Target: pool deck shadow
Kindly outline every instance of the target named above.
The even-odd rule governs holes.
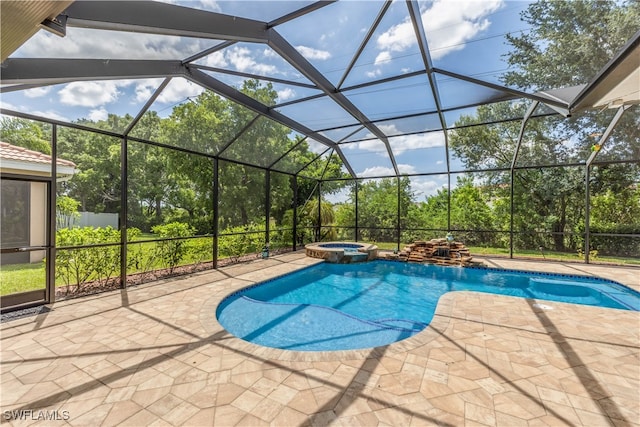
[[[374,349],[331,352],[298,352],[261,347],[231,336],[215,320],[215,306],[228,294],[259,281],[278,276],[318,262],[299,251],[239,265],[54,304],[50,312],[1,324],[0,401],[3,410],[25,415],[25,411],[67,411],[69,418],[54,425],[251,425],[297,426],[336,425],[586,425],[639,426],[640,412],[640,313],[544,301],[543,307],[534,300],[469,292],[452,292],[441,297],[434,319],[426,330],[406,340]],[[489,258],[487,264],[500,268],[591,275],[607,278],[640,290],[640,269]],[[14,425],[52,425],[43,421],[2,419],[2,423]]]

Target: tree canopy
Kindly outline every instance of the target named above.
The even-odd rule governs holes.
[[[472,173],[458,176],[453,189],[443,188],[419,202],[407,176],[359,181],[357,186],[347,180],[324,181],[321,186],[323,196],[348,186],[347,199],[335,205],[317,198],[318,179],[345,178],[340,159],[334,152],[319,160],[308,140],[284,126],[207,90],[174,108],[165,118],[156,111],[146,112],[132,130],[127,153],[128,224],[147,232],[161,224],[180,222],[189,224],[197,235],[213,231],[214,210],[218,209],[220,229],[261,232],[270,224],[289,228],[293,223],[293,206],[298,207],[301,228],[336,228],[317,235],[326,238],[352,238],[357,223],[359,239],[392,242],[397,240],[397,228],[420,231],[401,238],[419,238],[424,230],[483,232],[467,237],[476,244],[503,245],[513,220],[518,248],[550,247],[559,251],[576,250],[582,245],[585,211],[585,160],[592,154],[593,146],[613,117],[613,110],[577,112],[566,119],[541,106],[525,128],[523,139],[515,157],[521,120],[517,120],[529,106],[529,101],[500,102],[478,106],[472,114],[462,115],[449,133],[450,154]],[[530,4],[522,15],[530,30],[517,35],[506,34],[509,51],[504,58],[510,69],[503,75],[503,85],[530,90],[554,89],[587,83],[635,32],[640,21],[640,2],[579,0],[567,2],[541,0]],[[627,112],[597,158],[615,162],[597,164],[591,169],[593,226],[615,234],[620,223],[628,230],[638,226],[640,203],[638,185],[640,181],[640,117],[637,106]],[[77,200],[81,211],[118,212],[120,208],[121,138],[61,127],[58,136],[58,156],[75,162],[79,172],[69,181],[59,185],[59,194]],[[3,118],[0,136],[8,142],[45,153],[51,153],[49,126],[21,119]],[[276,106],[277,93],[273,86],[248,79],[238,90],[267,106]],[[80,119],[78,123],[101,129],[121,132],[134,117],[110,114],[105,120]],[[302,171],[310,180],[268,170],[276,163],[284,171]],[[219,205],[214,207],[215,156],[218,160]],[[265,183],[269,180],[271,211],[266,213]],[[509,170],[515,159],[515,168],[512,180]],[[153,144],[135,141],[137,137]]]

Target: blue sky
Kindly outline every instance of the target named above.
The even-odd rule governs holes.
[[[336,86],[344,78],[343,88],[383,78],[422,70],[424,67],[405,1],[393,2],[350,74],[344,76],[347,67],[384,3],[377,1],[340,1],[276,27],[277,31]],[[518,15],[529,3],[520,1],[485,0],[471,1],[438,1],[418,3],[434,66],[498,84],[507,67],[502,56],[507,50],[503,35],[508,32],[518,33],[527,29]],[[78,82],[2,94],[2,107],[71,122],[82,117],[100,121],[110,113],[136,115],[163,79]],[[164,59],[183,59],[220,42],[210,40],[68,28],[66,37],[61,38],[41,30],[11,56],[18,57]],[[387,135],[401,172],[410,173],[446,172],[444,138],[442,131],[406,136],[392,136],[405,132],[425,131],[440,126],[436,115],[378,123],[378,127]],[[345,92],[346,97],[372,120],[433,110],[435,102],[429,90],[425,74],[394,82]],[[237,43],[227,48],[199,60],[198,64],[307,83],[301,74],[264,44]],[[170,1],[179,5],[267,21],[312,3],[299,1],[207,1]],[[327,97],[278,109],[285,114],[315,130],[356,123],[354,119]],[[378,139],[341,144],[344,153],[359,177],[393,175],[393,170],[386,148]],[[204,89],[182,78],[175,78],[151,107],[165,117],[172,107],[198,95]],[[438,85],[444,106],[460,103],[463,98],[472,102],[484,95],[485,90],[449,77],[438,76]],[[282,103],[317,94],[316,90],[281,84],[273,84]],[[447,181],[430,177],[413,178],[414,190],[420,194],[432,194]],[[211,75],[233,86],[242,85],[242,78],[216,73]],[[344,131],[327,131],[325,135],[337,141],[357,127]],[[364,130],[347,140],[374,138],[370,131]],[[452,124],[460,114],[447,112],[447,124]],[[459,166],[454,159],[451,166],[454,170]]]

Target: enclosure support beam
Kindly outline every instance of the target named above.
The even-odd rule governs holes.
[[[590,263],[590,181],[591,169],[589,163],[585,167],[585,226],[584,249],[585,263],[588,264]]]
[[[213,230],[212,255],[213,255],[212,264],[213,269],[217,269],[218,265],[219,228],[219,161],[216,157],[212,159],[213,165],[213,176],[212,189],[213,193],[212,196],[213,211],[212,226]]]
[[[450,175],[450,166],[449,145],[446,120],[444,116],[438,86],[433,71],[433,63],[431,58],[426,35],[422,22],[419,3],[414,0],[407,0],[407,5],[412,23],[415,33],[429,82],[430,87],[435,103],[440,123],[443,130],[445,142],[445,149],[447,168],[447,174]],[[450,192],[450,177],[449,179],[449,194]],[[447,228],[450,229],[450,223]]]
[[[539,104],[539,101],[534,101],[527,110],[524,117],[523,117],[519,133],[510,168],[510,253],[510,258],[513,258],[514,225],[514,214],[515,210],[514,199],[514,172],[527,123],[528,121],[535,111]]]
[[[47,216],[48,226],[46,262],[46,274],[45,303],[50,304],[55,302],[55,289],[56,233],[56,196],[57,190],[56,186],[57,168],[57,133],[58,129],[56,124],[52,124],[51,154],[51,179],[48,184],[47,207]]]
[[[182,37],[192,37],[221,40],[228,40],[252,42],[256,43],[265,42],[267,26],[265,22],[169,4],[151,1],[93,1],[89,2],[73,2],[63,13],[68,16],[66,26],[139,33],[154,34]]]
[[[434,68],[428,45],[426,34],[422,21],[419,3],[414,0],[406,0],[407,6],[423,61],[431,90],[435,103],[445,142],[445,151],[447,170],[448,185],[447,204],[447,231],[451,232],[451,171],[450,162],[449,143],[446,120],[444,115],[438,87],[434,74]]]
[[[567,104],[555,99],[549,98],[535,94],[530,94],[526,92],[499,85],[449,71],[437,68],[434,68],[433,71],[440,74],[488,88],[505,93],[505,99],[521,98],[530,99],[534,101],[543,103],[553,108],[565,117],[569,115],[568,107]]]
[[[297,142],[284,153],[275,160],[270,164],[267,167],[267,169],[272,169],[276,164],[289,155],[289,153],[293,151],[295,149],[301,144],[308,138],[306,135],[305,137],[301,139]]]
[[[383,5],[374,22],[365,36],[352,59],[348,65],[337,86],[338,89],[340,89],[360,56],[371,38],[376,30],[382,19],[393,2],[387,0]]]
[[[265,222],[266,220],[265,227],[265,246],[269,249],[270,241],[270,221],[271,199],[270,193],[271,191],[271,173],[269,170],[265,170]]]
[[[345,96],[337,90],[325,76],[313,67],[310,62],[282,37],[276,30],[270,28],[268,45],[321,90],[335,102],[339,106],[362,124],[385,145],[390,160],[396,174],[399,174],[398,167],[387,137],[380,129]],[[340,147],[334,147],[347,167],[350,168],[349,163],[343,156]]]
[[[447,176],[447,233],[451,232],[451,176],[450,171],[448,171]]]
[[[358,220],[358,202],[359,186],[358,184],[359,182],[356,178],[355,183],[355,234],[355,242],[358,242],[359,233]]]
[[[182,60],[182,64],[187,64],[209,55],[218,51],[224,49],[233,45],[237,42],[233,41],[225,41],[214,46],[190,56]]]
[[[127,286],[127,233],[128,191],[128,138],[124,135],[121,141],[121,156],[120,185],[120,196],[121,200],[120,207],[120,219],[119,223],[120,231],[120,288],[125,289]]]
[[[191,64],[190,66],[197,69],[224,74],[242,77],[264,81],[266,81],[299,87],[302,87],[317,90],[316,86],[308,83],[301,82],[297,82],[289,80],[255,74],[220,68],[197,64]]]
[[[586,163],[585,170],[585,252],[585,263],[590,263],[590,182],[591,166],[600,151],[608,139],[626,110],[632,106],[630,105],[629,105],[619,107],[612,120],[594,147],[594,148]]]
[[[355,173],[340,149],[335,142],[319,134],[303,125],[280,113],[254,99],[236,89],[229,86],[202,71],[195,68],[187,68],[185,77],[194,82],[226,98],[239,103],[245,107],[259,114],[286,126],[293,130],[297,131],[304,135],[309,136],[321,143],[336,150],[350,174],[355,178]]]
[[[123,79],[156,78],[178,77],[184,75],[184,67],[180,61],[170,60],[135,60],[113,59],[108,60],[92,59],[9,58],[3,62],[2,73],[0,81],[3,85],[21,84],[38,85],[47,85],[80,81]]]
[[[221,156],[224,151],[226,150],[236,141],[248,130],[252,127],[255,122],[261,117],[259,114],[256,114],[251,121],[250,121],[238,132],[234,135],[232,139],[225,144],[216,154],[216,156]]]
[[[322,213],[322,209],[321,202],[322,204],[322,199],[321,195],[322,191],[321,187],[322,181],[319,180],[317,181],[318,197],[317,222],[316,235],[315,241],[318,242],[321,240]]]
[[[162,82],[135,117],[132,121],[127,127],[123,133],[126,138],[132,130],[137,124],[152,105],[169,83],[172,78],[168,77]]]
[[[331,148],[327,148],[321,153],[315,156],[312,160],[308,162],[301,168],[296,172],[296,175],[300,174],[302,171],[312,164],[318,160],[326,153],[330,150],[331,150]]]
[[[397,250],[400,251],[401,239],[401,193],[400,182],[401,178],[398,176],[396,177],[397,185],[397,225],[396,229],[397,235]]]
[[[270,28],[285,23],[319,9],[333,3],[338,0],[322,0],[303,7],[295,11],[278,18],[267,23],[267,26]]]
[[[298,179],[297,175],[293,177],[293,207],[293,225],[292,229],[293,245],[293,251],[297,251],[297,224],[298,220],[297,216],[298,194],[298,185],[297,181]]]

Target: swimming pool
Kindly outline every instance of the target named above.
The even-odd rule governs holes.
[[[305,245],[305,251],[307,256],[315,258],[323,259],[327,262],[332,263],[349,263],[370,261],[377,258],[378,251],[378,247],[372,244],[352,242],[326,242],[322,243],[313,243]]]
[[[235,336],[263,346],[302,351],[340,350],[376,347],[408,338],[422,331],[432,320],[439,298],[449,291],[477,291],[528,298],[640,311],[640,293],[611,281],[595,278],[479,268],[455,268],[384,261],[375,261],[363,264],[320,264],[265,282],[238,291],[223,300],[217,308],[216,315],[221,325]]]

